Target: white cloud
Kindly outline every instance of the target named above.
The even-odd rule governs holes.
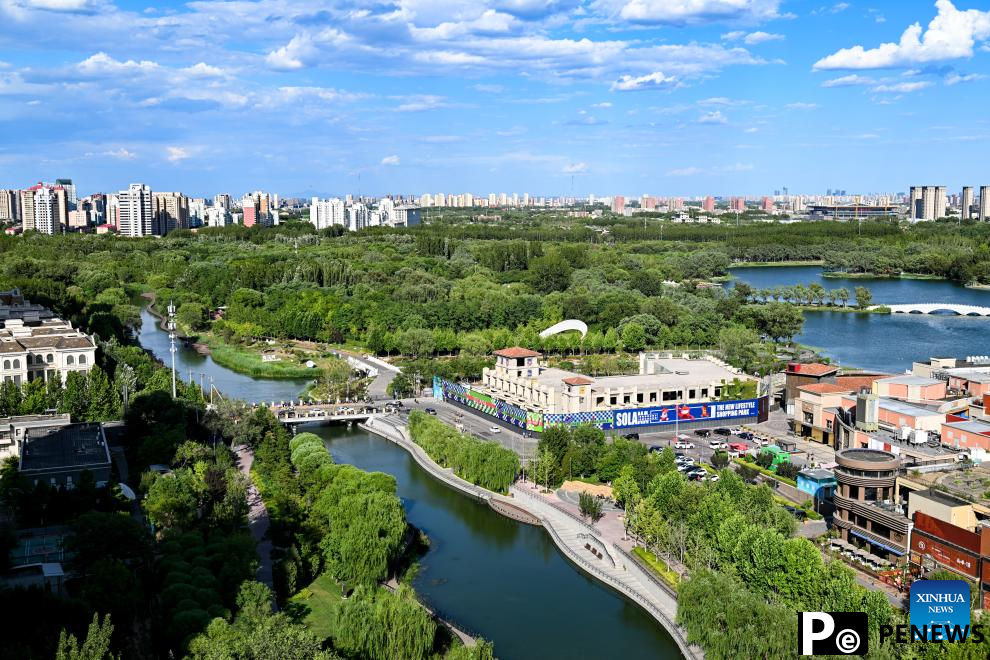
[[[600,0],[594,5],[611,11],[614,16],[631,22],[651,24],[672,24],[679,25],[731,20],[750,21],[764,20],[778,17],[779,0]]]
[[[667,76],[661,72],[655,70],[655,72],[640,76],[623,75],[611,85],[611,91],[635,91],[647,89],[667,89],[678,86],[678,82],[676,76]]]
[[[818,104],[806,102],[796,102],[785,105],[785,107],[790,110],[813,110],[818,108],[820,106]]]
[[[748,127],[750,128],[746,128],[744,132],[748,134],[751,134],[759,132],[759,128],[755,127]]]
[[[682,177],[698,175],[704,173],[704,169],[694,166],[690,166],[688,167],[673,169],[666,172],[666,176]]]
[[[108,150],[101,152],[86,152],[84,155],[85,158],[101,157],[108,157],[123,160],[131,160],[135,158],[136,154],[124,148],[120,148],[113,150]]]
[[[916,91],[930,87],[933,83],[929,81],[917,81],[915,82],[907,82],[888,84],[884,84],[878,85],[872,88],[872,92],[883,93],[907,93]]]
[[[876,80],[872,78],[855,74],[848,75],[826,81],[822,83],[822,87],[831,88],[836,87],[859,86],[876,84]]]
[[[591,104],[593,105],[591,107],[599,109],[605,109],[610,108],[614,105],[610,102],[602,102],[600,103]]]
[[[160,66],[157,62],[144,60],[139,62],[133,60],[119,61],[103,52],[99,52],[76,65],[78,73],[95,77],[128,74],[147,73],[159,70]]]
[[[504,91],[504,86],[497,84],[477,84],[472,87],[477,91],[485,93],[500,93]]]
[[[388,166],[396,166],[400,164],[400,157],[397,155],[390,155],[381,159],[380,164]]]
[[[721,39],[725,41],[737,41],[741,40],[748,45],[755,45],[766,42],[784,40],[785,36],[781,34],[774,33],[770,33],[763,31],[756,31],[748,34],[743,31],[732,31],[721,35]]]
[[[948,86],[953,86],[960,83],[973,82],[986,79],[987,75],[975,73],[967,74],[961,74],[954,72],[946,76],[944,83]]]
[[[448,107],[452,105],[446,101],[444,97],[440,96],[422,94],[420,95],[411,95],[407,97],[391,97],[405,101],[394,109],[398,112],[418,112]]]
[[[747,35],[743,40],[747,45],[754,45],[771,41],[785,40],[785,36],[781,34],[764,32],[765,31],[757,31]]]
[[[897,43],[889,42],[872,49],[866,49],[860,45],[840,50],[816,62],[813,66],[813,70],[890,68],[923,63],[937,62],[972,57],[975,42],[990,39],[990,11],[969,10],[959,11],[950,0],[937,0],[936,5],[938,12],[924,31],[920,23],[915,23],[906,29]]]
[[[585,162],[579,162],[575,163],[569,163],[563,167],[562,172],[566,174],[575,174],[586,173],[588,169],[588,164]]]
[[[178,163],[185,159],[189,158],[191,154],[188,149],[182,147],[172,146],[166,146],[166,157],[169,162]]]
[[[701,115],[697,121],[701,124],[727,124],[728,119],[721,111],[717,110]]]
[[[268,53],[266,57],[266,62],[269,67],[279,70],[294,70],[303,68],[310,59],[316,56],[319,52],[311,37],[307,34],[301,34],[294,37],[284,46]]]
[[[22,0],[18,3],[23,7],[54,12],[75,13],[90,13],[95,11],[99,8],[99,3],[93,0]]]

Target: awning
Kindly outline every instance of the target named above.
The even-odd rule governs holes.
[[[883,548],[899,556],[903,556],[904,552],[876,540],[866,535],[859,533],[851,529],[848,532],[872,544]]]

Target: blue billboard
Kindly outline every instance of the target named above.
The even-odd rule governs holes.
[[[619,429],[642,426],[662,425],[703,421],[716,421],[758,416],[758,399],[690,404],[681,404],[629,410],[615,410],[613,428]]]

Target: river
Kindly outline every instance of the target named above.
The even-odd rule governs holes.
[[[521,524],[499,515],[486,505],[451,490],[428,475],[400,447],[358,428],[333,427],[303,427],[323,437],[335,461],[393,475],[409,521],[429,536],[430,548],[420,561],[420,569],[414,581],[415,589],[430,606],[460,627],[492,641],[499,659],[533,658],[569,660],[584,658],[664,659],[681,657],[679,650],[664,628],[637,606],[597,582],[564,560],[543,528]],[[178,369],[187,378],[190,369],[197,379],[202,372],[226,395],[253,401],[292,399],[305,381],[263,380],[237,374],[185,347],[176,353]],[[168,336],[145,310],[138,340],[168,365]]]
[[[194,382],[198,383],[202,380],[205,389],[208,393],[211,379],[213,384],[222,394],[254,403],[265,401],[286,401],[296,399],[308,383],[307,379],[273,379],[255,378],[239,374],[219,365],[210,356],[205,356],[177,341],[176,366],[178,378],[188,381],[191,377]],[[151,350],[166,366],[171,364],[168,334],[159,327],[157,320],[146,308],[142,308],[141,316],[142,324],[138,332],[138,339],[142,346]]]
[[[876,315],[813,311],[806,313],[803,333],[795,339],[801,343],[814,347],[842,365],[880,371],[898,372],[910,369],[912,362],[935,356],[964,356],[990,353],[990,344],[987,339],[990,328],[990,318],[947,315]],[[922,303],[933,302],[990,306],[990,291],[971,289],[946,280],[883,279],[840,279],[823,277],[819,266],[797,267],[764,267],[731,269],[732,276],[758,289],[818,283],[827,289],[845,288],[852,292],[856,286],[864,286],[871,290],[874,304]]]

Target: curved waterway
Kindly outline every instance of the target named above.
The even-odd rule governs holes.
[[[681,658],[679,650],[664,628],[643,610],[571,565],[559,552],[544,529],[506,519],[482,503],[451,490],[423,471],[403,449],[362,429],[335,427],[302,427],[323,437],[336,462],[393,475],[409,521],[430,536],[430,549],[421,559],[414,585],[420,596],[445,618],[472,633],[493,641],[497,656],[505,660],[528,658],[572,660],[579,658],[621,658],[625,660]],[[182,347],[176,354],[177,370],[187,380],[191,370],[197,383],[201,372],[226,395],[251,401],[292,399],[304,387],[305,381],[258,379],[234,373],[192,350]],[[168,336],[146,310],[138,340],[166,364],[170,363]]]
[[[177,341],[176,362],[177,377],[185,381],[202,382],[205,391],[209,392],[210,382],[224,395],[245,400],[252,403],[295,400],[308,383],[307,379],[264,379],[239,374],[219,365],[209,356],[205,356]],[[141,314],[142,324],[138,332],[138,340],[143,347],[151,350],[165,365],[171,365],[168,333],[159,328],[158,321],[146,308],[142,308]]]
[[[912,362],[935,356],[961,356],[990,354],[990,318],[957,316],[948,314],[926,315],[878,315],[837,312],[807,312],[803,332],[795,340],[816,348],[841,364],[865,369],[898,372],[910,369]],[[878,279],[857,278],[847,279],[823,277],[821,268],[812,267],[763,267],[730,269],[732,275],[758,289],[818,283],[827,289],[847,288],[852,296],[855,286],[864,286],[871,290],[874,304],[945,303],[990,306],[990,291],[971,289],[946,280]]]

